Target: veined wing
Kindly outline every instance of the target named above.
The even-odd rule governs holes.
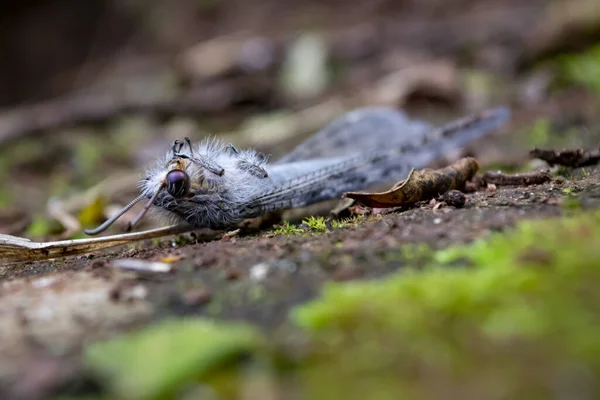
[[[405,113],[390,108],[380,107],[364,107],[349,112],[333,120],[312,136],[303,142],[290,152],[273,164],[280,164],[319,158],[329,158],[359,152],[368,149],[380,147],[384,144],[399,147],[406,142],[418,140],[423,134],[434,129],[431,125],[422,121],[410,119]]]
[[[459,119],[420,135],[419,140],[407,140],[398,146],[386,146],[383,150],[380,145],[360,153],[355,153],[346,157],[325,158],[276,165],[270,170],[276,183],[268,190],[259,194],[241,206],[243,218],[248,218],[279,209],[302,207],[322,201],[339,198],[343,192],[359,190],[399,180],[405,178],[412,168],[422,168],[449,151],[463,147],[466,143],[490,133],[501,126],[509,119],[510,113],[509,108],[501,107]],[[369,117],[361,122],[367,124]]]

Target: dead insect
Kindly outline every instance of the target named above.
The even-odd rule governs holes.
[[[136,203],[146,199],[146,205],[128,226],[129,231],[152,207],[176,222],[183,222],[200,228],[231,229],[245,219],[252,218],[277,210],[304,206],[340,197],[344,192],[356,191],[406,178],[411,170],[422,168],[441,156],[497,129],[509,119],[510,111],[504,107],[488,110],[478,114],[453,121],[437,129],[422,121],[409,119],[403,112],[382,107],[366,107],[349,112],[333,121],[278,161],[268,164],[268,157],[253,150],[239,150],[216,139],[205,139],[194,149],[189,139],[175,142],[166,157],[150,168],[141,184],[141,195],[96,229],[84,231],[89,235],[99,234],[110,226]]]

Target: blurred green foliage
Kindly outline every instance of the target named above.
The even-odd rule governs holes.
[[[262,345],[262,340],[255,330],[247,326],[237,324],[215,323],[205,320],[172,320],[151,326],[143,331],[111,341],[97,343],[89,347],[86,352],[86,362],[98,374],[105,379],[110,398],[123,399],[156,399],[175,398],[209,377],[218,381],[217,375],[233,373],[226,382],[234,382],[240,361],[250,353],[256,352]],[[234,369],[226,372],[230,366]]]
[[[37,238],[37,239],[44,238],[61,233],[64,229],[61,224],[57,221],[49,218],[43,215],[37,215],[33,217],[31,224],[27,228],[26,232],[28,237]]]
[[[573,83],[579,85],[600,95],[600,42],[585,52],[578,54],[561,55],[558,60],[560,73],[563,79],[568,83]]]

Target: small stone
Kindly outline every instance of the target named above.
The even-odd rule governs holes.
[[[254,281],[259,282],[265,279],[266,278],[268,274],[270,269],[270,265],[266,263],[259,263],[250,268],[250,272],[249,274],[250,278]]]
[[[442,196],[443,202],[450,206],[457,207],[455,208],[460,208],[464,207],[466,200],[465,194],[457,190],[451,190],[447,192]]]

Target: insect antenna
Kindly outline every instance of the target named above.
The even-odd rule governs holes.
[[[179,140],[175,140],[172,147],[173,156],[175,156],[180,152],[183,147],[184,143]]]
[[[141,220],[150,208],[157,197],[161,191],[165,186],[164,182],[161,186],[148,201],[145,205],[143,209],[137,214],[133,220],[128,223],[126,230],[128,232],[130,232],[135,225]]]
[[[110,218],[98,227],[97,228],[88,230],[88,229],[84,230],[84,233],[91,236],[96,235],[104,231],[109,227],[117,220],[137,203],[142,200],[146,196],[140,195],[124,207],[116,214]]]

